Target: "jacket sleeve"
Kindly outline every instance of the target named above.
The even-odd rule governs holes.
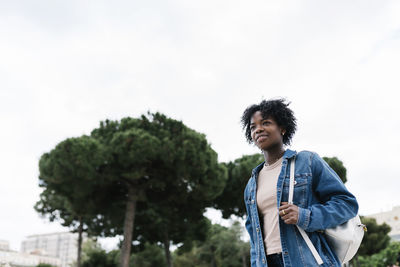
[[[357,215],[358,209],[358,204],[355,197],[348,191],[338,176],[322,158],[316,153],[311,153],[312,189],[314,194],[320,203],[313,204],[306,208],[299,208],[299,216],[297,224],[306,231],[310,232],[334,227],[347,221]]]
[[[256,254],[254,242],[253,237],[253,228],[251,220],[251,212],[250,212],[248,204],[246,200],[249,193],[248,192],[248,188],[249,186],[247,185],[244,192],[244,200],[247,214],[245,224],[245,226],[250,238],[250,257],[251,267],[256,267]]]

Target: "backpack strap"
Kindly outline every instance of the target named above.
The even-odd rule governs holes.
[[[315,259],[319,265],[323,264],[323,261],[312,243],[305,231],[297,225],[296,226],[297,228],[306,243],[313,255]],[[295,174],[295,156],[291,161],[290,170],[290,174],[289,193],[288,202],[289,204],[293,204],[293,196],[295,180],[294,178]]]
[[[295,173],[295,157],[291,160],[290,169],[290,176],[289,191],[288,202],[289,204],[293,204],[293,199],[294,185],[295,181],[294,177]]]

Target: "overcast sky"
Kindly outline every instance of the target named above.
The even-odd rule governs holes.
[[[245,154],[259,153],[255,147],[247,144],[239,124],[240,116],[246,107],[265,98],[284,97],[289,100],[298,120],[298,129],[291,148],[298,151],[305,149],[315,151],[322,156],[336,156],[343,161],[348,173],[347,188],[357,196],[362,215],[389,210],[400,203],[399,136],[400,92],[400,1],[265,1],[208,0],[194,1],[182,0],[160,1],[12,1],[0,0],[0,110],[2,126],[0,133],[1,180],[0,193],[0,239],[10,240],[12,249],[18,249],[25,236],[62,230],[58,223],[48,223],[32,209],[42,190],[38,187],[38,159],[65,138],[88,134],[102,120],[141,115],[149,110],[162,112],[205,134],[222,162],[233,160]]]

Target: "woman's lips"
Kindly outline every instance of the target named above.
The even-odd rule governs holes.
[[[263,135],[261,137],[260,135],[257,139],[258,144],[259,143],[262,142],[267,139],[267,136]]]

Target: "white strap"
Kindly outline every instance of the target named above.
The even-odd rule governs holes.
[[[315,259],[319,265],[323,264],[323,261],[318,253],[315,248],[308,236],[304,230],[298,226],[297,227],[297,228],[305,241],[307,245],[311,251]]]
[[[290,176],[289,191],[288,202],[289,204],[293,204],[293,199],[294,183],[295,159],[294,157],[292,161],[291,159],[290,172]]]
[[[323,264],[323,261],[306,233],[303,229],[296,225],[299,231],[306,243],[313,255],[315,259],[319,265]],[[295,180],[294,178],[295,170],[295,156],[291,161],[290,170],[290,174],[289,193],[288,202],[289,204],[293,204],[293,196]]]

